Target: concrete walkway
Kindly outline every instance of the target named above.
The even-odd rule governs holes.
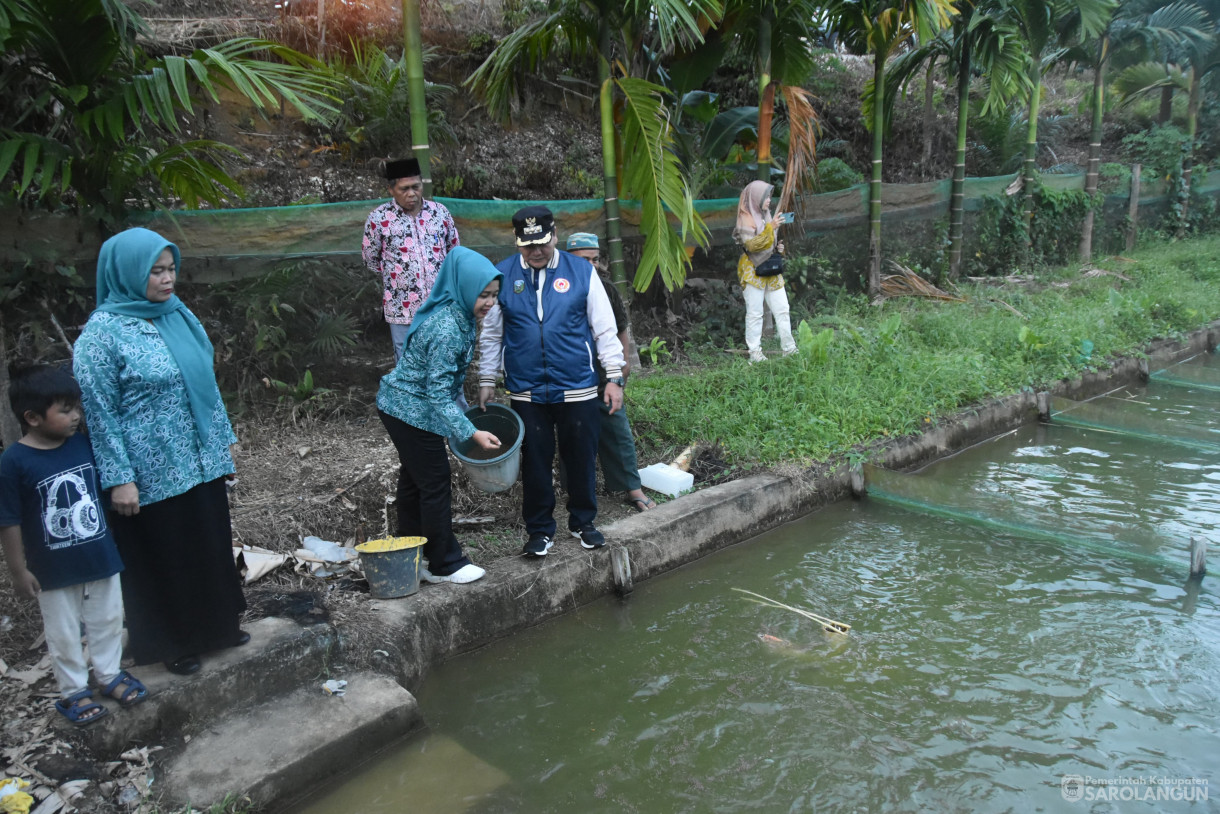
[[[109,759],[133,744],[173,744],[158,762],[155,789],[165,807],[189,804],[202,808],[230,793],[247,794],[260,805],[280,805],[424,726],[410,689],[418,686],[433,665],[593,601],[615,590],[610,551],[586,552],[573,542],[558,544],[543,561],[516,559],[497,561],[484,579],[469,585],[426,585],[416,595],[396,600],[373,600],[384,632],[373,653],[347,654],[361,663],[377,664],[378,670],[336,674],[332,665],[342,662],[343,631],[324,623],[305,627],[284,619],[262,619],[249,627],[253,639],[247,646],[204,657],[204,668],[195,676],[179,677],[156,667],[137,671],[155,695],[140,707],[120,711],[84,732],[97,756]],[[704,489],[603,529],[612,546],[626,549],[637,582],[748,539],[851,494],[848,469],[815,468],[788,475],[760,475]],[[874,464],[908,470],[1038,419],[1036,394],[1024,393],[967,410],[919,435],[875,445],[865,452]],[[1123,359],[1110,370],[1059,384],[1054,393],[1077,401],[1141,381],[1141,362]],[[1217,323],[1183,343],[1161,343],[1149,352],[1153,371],[1215,346]],[[326,695],[321,683],[337,676],[350,681],[343,698]]]

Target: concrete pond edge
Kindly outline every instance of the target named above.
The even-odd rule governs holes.
[[[200,674],[178,677],[157,666],[134,669],[154,694],[146,703],[111,716],[81,733],[95,757],[109,761],[134,744],[173,743],[159,761],[154,793],[167,805],[208,804],[230,793],[248,794],[258,804],[275,811],[335,775],[347,773],[384,747],[424,728],[423,716],[409,691],[419,686],[433,666],[616,592],[615,566],[626,552],[632,579],[637,582],[674,569],[806,515],[852,494],[850,468],[843,464],[760,474],[699,490],[603,528],[610,545],[596,552],[584,551],[575,539],[562,535],[544,560],[513,558],[497,561],[484,579],[469,585],[426,585],[409,598],[371,600],[384,634],[372,653],[346,653],[343,630],[326,623],[304,626],[286,619],[264,618],[249,627],[253,640],[246,646],[207,656]],[[871,444],[860,451],[868,461],[889,469],[909,471],[1039,419],[1039,396],[1031,390],[977,405],[937,421],[920,434]],[[1119,359],[1106,369],[1056,383],[1049,393],[1078,401],[1143,382],[1148,373],[1216,347],[1220,319],[1180,341],[1161,340],[1148,347],[1144,356]],[[352,700],[328,697],[320,687],[327,678],[351,678]],[[349,672],[334,667],[349,661],[373,666]],[[335,703],[348,704],[341,719],[330,709]]]

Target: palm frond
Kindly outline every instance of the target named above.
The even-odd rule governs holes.
[[[972,54],[972,64],[982,69],[986,82],[986,92],[980,110],[981,115],[987,116],[994,112],[1004,109],[1013,98],[1022,93],[1028,93],[1030,82],[1026,68],[1028,54],[1017,31],[1005,21],[984,15],[977,15],[971,20]]]
[[[60,177],[59,190],[63,190],[70,183],[71,163],[70,153],[57,141],[37,134],[9,131],[0,131],[3,137],[0,143],[0,177],[4,177],[14,166],[20,166],[20,176],[17,183],[17,196],[23,195],[35,184],[45,195],[55,188],[55,177]]]
[[[1157,92],[1166,87],[1184,91],[1189,90],[1189,79],[1185,72],[1175,66],[1167,66],[1153,62],[1145,62],[1125,69],[1114,76],[1113,85],[1116,93],[1120,96],[1121,104],[1128,104],[1134,100],[1150,93]]]
[[[723,6],[720,0],[621,0],[623,18],[631,20],[648,20],[654,28],[660,50],[667,53],[679,45],[692,46],[703,41],[703,22],[720,20],[723,12]]]
[[[210,74],[229,84],[262,109],[278,106],[281,97],[308,120],[325,121],[337,111],[334,105],[338,79],[324,64],[313,58],[275,42],[254,38],[236,38],[210,48],[196,50],[191,57],[209,69]],[[275,57],[279,62],[261,58],[264,54]],[[209,85],[208,90],[215,99],[215,93]]]
[[[530,22],[514,31],[500,42],[479,68],[463,84],[482,96],[491,118],[507,122],[515,110],[518,70],[522,68],[531,73],[556,51],[557,47],[570,39],[560,39],[562,13],[556,12],[543,18]]]
[[[1084,38],[1096,38],[1104,32],[1119,4],[1114,0],[1071,0],[1071,10],[1074,15],[1078,15],[1079,34]]]
[[[816,156],[817,138],[821,130],[820,121],[813,105],[814,97],[811,92],[803,88],[784,85],[782,91],[788,117],[789,133],[786,172],[778,203],[778,211],[788,211],[791,203],[795,200],[798,215],[804,219],[803,195],[808,189],[809,170],[816,170]]]
[[[326,356],[336,356],[346,348],[355,347],[359,333],[359,326],[353,314],[328,311],[316,313],[311,339],[306,345],[306,350]]]
[[[232,147],[210,140],[192,140],[179,144],[175,144],[147,159],[148,169],[164,193],[171,193],[182,201],[187,208],[196,209],[203,200],[218,207],[232,197],[239,197],[244,194],[243,187],[220,167],[222,157],[240,156],[240,152]]]
[[[686,240],[700,246],[707,246],[709,233],[702,219],[696,212],[677,157],[671,148],[673,137],[672,128],[663,100],[667,92],[663,87],[642,79],[623,78],[609,81],[601,92],[610,93],[612,84],[623,96],[623,195],[641,202],[641,229],[645,240],[634,282],[636,290],[645,291],[659,268],[667,290],[682,285],[690,262],[685,250]],[[677,221],[676,231],[667,216],[667,209]]]

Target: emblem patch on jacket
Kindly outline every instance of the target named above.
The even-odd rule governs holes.
[[[519,294],[524,291],[525,285],[524,280],[518,280],[514,282],[513,289],[515,293]]]
[[[566,278],[556,278],[553,283],[553,288],[558,294],[566,293],[569,289],[571,284]]]

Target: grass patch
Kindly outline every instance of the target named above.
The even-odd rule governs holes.
[[[864,441],[919,432],[940,417],[971,404],[1052,383],[1108,364],[1115,357],[1139,353],[1154,338],[1179,336],[1220,318],[1220,236],[1145,248],[1130,261],[1110,259],[1096,265],[1115,274],[1089,275],[1077,269],[1055,269],[1024,280],[961,285],[960,292],[970,302],[948,303],[908,298],[873,306],[861,297],[841,297],[832,311],[812,317],[798,330],[800,352],[751,366],[740,360],[715,360],[696,375],[663,370],[633,380],[629,401],[637,436],[649,438],[650,445],[681,447],[695,441],[718,441],[736,462],[822,461],[849,452]]]

